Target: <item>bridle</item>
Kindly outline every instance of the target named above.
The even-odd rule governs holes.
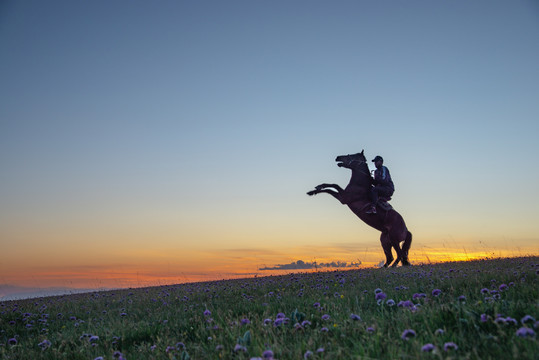
[[[354,162],[359,162],[358,166],[362,164],[366,164],[368,162],[365,160],[352,159],[347,162],[347,166],[351,168],[351,167]],[[361,170],[357,169],[359,172],[370,177],[372,177],[371,173],[369,172],[365,172]]]

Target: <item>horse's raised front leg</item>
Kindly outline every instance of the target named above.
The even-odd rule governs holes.
[[[317,189],[307,192],[308,195],[311,196],[321,193],[326,193],[331,195],[337,199],[338,201],[342,202],[342,198],[341,193],[328,189]]]
[[[338,192],[338,193],[342,193],[340,192],[345,191],[337,184],[330,184],[324,183],[315,187],[316,190],[322,190],[328,188],[332,188]]]

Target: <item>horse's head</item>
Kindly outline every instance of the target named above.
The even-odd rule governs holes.
[[[337,165],[340,167],[344,167],[350,169],[351,169],[358,166],[363,163],[367,163],[367,160],[364,154],[364,150],[362,150],[362,152],[355,154],[343,155],[339,156],[334,160],[339,163]]]

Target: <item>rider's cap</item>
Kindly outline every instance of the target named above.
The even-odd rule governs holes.
[[[373,162],[382,161],[383,163],[383,158],[381,156],[377,156],[371,161]]]

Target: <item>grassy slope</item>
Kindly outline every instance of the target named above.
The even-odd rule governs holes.
[[[517,335],[526,332],[539,333],[539,295],[539,257],[526,257],[437,264],[391,269],[370,269],[301,274],[156,287],[14,301],[0,303],[0,359],[93,359],[101,356],[105,359],[123,358],[128,359],[217,359],[262,357],[265,350],[271,350],[276,359],[324,358],[329,359],[373,358],[397,359],[422,358],[502,358],[537,359],[539,352],[537,335],[522,337]],[[416,334],[404,341],[401,337],[408,328]],[[430,343],[436,348],[431,352],[422,352],[422,346]],[[443,349],[456,343],[458,349]],[[359,316],[360,320],[352,319],[351,314]],[[278,320],[280,312],[286,317]]]

